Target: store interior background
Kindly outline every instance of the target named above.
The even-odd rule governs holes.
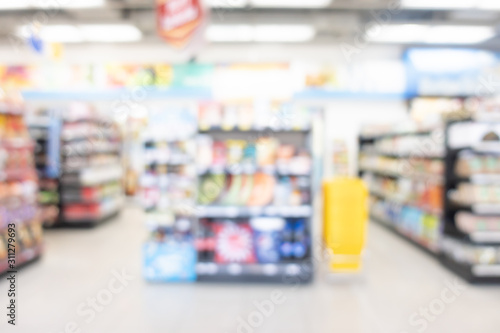
[[[206,25],[282,24],[303,24],[313,26],[316,34],[311,40],[294,42],[202,41],[203,30],[188,49],[175,49],[159,37],[156,30],[154,0],[106,0],[104,7],[66,8],[56,4],[54,12],[37,8],[3,9],[0,1],[0,70],[0,84],[12,91],[12,86],[23,93],[26,110],[66,107],[76,102],[95,106],[111,115],[123,126],[123,114],[112,107],[140,90],[141,96],[129,104],[139,113],[150,109],[235,99],[291,101],[295,105],[318,110],[311,153],[316,160],[312,172],[314,180],[310,237],[315,260],[313,282],[298,286],[282,283],[202,282],[150,283],[144,278],[143,247],[150,235],[139,197],[126,197],[118,217],[92,228],[49,228],[44,230],[44,247],[40,259],[19,270],[19,324],[15,328],[0,321],[1,331],[14,332],[197,332],[288,332],[405,333],[422,332],[493,333],[499,331],[500,289],[497,284],[468,284],[434,258],[404,239],[371,222],[367,226],[367,242],[362,256],[363,268],[358,274],[332,274],[319,246],[323,239],[324,207],[322,183],[335,177],[333,155],[337,140],[344,142],[348,158],[348,176],[359,177],[360,130],[365,126],[386,125],[391,129],[404,131],[412,122],[409,101],[418,96],[444,98],[485,97],[476,93],[484,87],[484,79],[495,78],[500,68],[498,26],[500,19],[500,5],[493,1],[470,1],[470,5],[457,5],[458,1],[422,1],[365,1],[333,0],[323,7],[281,4],[239,7],[237,0],[213,0]],[[47,25],[72,24],[133,24],[143,33],[139,41],[118,43],[109,38],[106,42],[61,43],[63,53],[56,57],[23,44],[15,31],[20,24],[31,22],[38,17]],[[72,68],[105,67],[109,65],[145,67],[152,64],[193,67],[210,65],[219,81],[185,81],[186,87],[145,87],[124,80],[122,85],[92,84],[86,75],[73,75]],[[465,43],[453,32],[441,43],[425,43],[388,35],[373,33],[381,40],[359,43],[369,27],[382,28],[386,25],[411,24],[492,27],[496,35],[477,43]],[[124,269],[135,278],[94,316],[82,315],[79,307],[104,289],[116,272]],[[430,320],[420,310],[430,305],[456,282],[464,288],[452,289],[457,298]],[[249,319],[253,314],[262,312],[258,306],[277,290],[284,293],[286,301],[276,305],[271,314],[255,325]],[[425,64],[435,73],[414,73],[407,54],[419,51],[427,53]],[[139,153],[128,162],[141,174],[143,162]],[[24,74],[37,72],[31,69],[44,69],[47,80],[40,73],[24,82]],[[428,79],[441,84],[414,87]],[[1,299],[8,286],[3,280],[0,286]],[[393,12],[389,10],[395,3],[403,7]],[[500,263],[500,249],[495,247],[496,255]],[[49,18],[35,15],[50,14]],[[487,97],[494,100],[495,92]]]

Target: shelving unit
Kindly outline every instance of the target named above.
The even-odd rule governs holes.
[[[118,215],[122,204],[122,171],[120,155],[121,147],[121,140],[119,132],[111,120],[101,116],[88,104],[73,103],[62,108],[37,110],[30,118],[30,131],[32,136],[37,142],[37,168],[41,178],[42,192],[39,198],[39,202],[43,210],[43,218],[46,227],[92,227]]]
[[[46,110],[45,115],[31,116],[27,118],[28,127],[31,137],[35,143],[35,162],[39,180],[39,188],[40,190],[38,200],[44,226],[49,227],[58,222],[60,210],[59,183],[60,140],[60,122],[58,118],[49,116],[50,110]]]
[[[489,192],[498,191],[498,181],[500,173],[500,168],[496,167],[496,161],[500,161],[500,141],[494,139],[500,128],[500,123],[484,123],[470,119],[466,120],[449,122],[446,127],[446,170],[445,174],[443,248],[441,260],[444,265],[461,277],[472,283],[500,283],[500,199],[493,195],[489,197]],[[492,141],[484,142],[488,133],[493,134]],[[460,129],[460,138],[457,139],[457,134]]]
[[[59,189],[61,206],[61,220],[58,226],[94,226],[110,219],[119,213],[123,200],[122,178],[123,174],[120,157],[121,145],[120,134],[109,119],[96,115],[88,105],[81,105],[62,116],[61,133],[61,166],[60,185]]]
[[[24,110],[22,106],[0,101],[0,275],[11,269],[16,270],[22,266],[35,260],[42,254],[43,246],[43,233],[40,218],[40,213],[37,206],[38,184],[33,155],[34,144],[30,139],[24,119]],[[9,263],[8,242],[9,234],[15,233],[15,263]],[[9,224],[15,224],[15,230],[9,230]]]
[[[143,142],[143,152],[144,172],[140,179],[140,199],[146,214],[146,224],[151,234],[144,246],[144,277],[149,281],[155,282],[192,281],[196,280],[196,253],[194,241],[194,229],[196,225],[196,168],[194,164],[196,152],[195,138],[197,131],[195,110],[190,104],[174,106],[166,105],[152,111],[151,117],[144,133]]]
[[[197,146],[198,154],[197,160],[199,181],[197,215],[198,219],[197,238],[198,262],[196,266],[197,280],[203,282],[238,282],[309,283],[313,277],[311,233],[311,224],[313,212],[311,204],[311,185],[312,159],[310,145],[311,122],[307,121],[298,126],[290,124],[269,128],[249,122],[234,121],[232,125],[220,126],[217,122],[209,124],[202,111],[199,116],[200,129]],[[208,119],[219,118],[219,114],[235,111],[222,108],[215,111],[216,116]],[[289,252],[294,246],[298,249],[295,256]],[[302,157],[305,162],[306,168],[299,167]]]
[[[370,218],[426,252],[434,256],[438,255],[440,249],[442,205],[441,200],[442,194],[444,165],[443,156],[444,145],[437,139],[440,135],[434,135],[440,128],[420,128],[413,126],[412,130],[405,129],[397,132],[385,131],[373,132],[360,136],[359,141],[360,158],[359,163],[359,175],[367,182],[370,192]]]

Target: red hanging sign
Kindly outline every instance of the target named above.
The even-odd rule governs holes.
[[[190,41],[193,36],[202,25],[205,15],[201,4],[201,0],[157,0],[157,21],[158,31],[161,37],[165,39],[169,43],[175,47],[180,48],[185,47]]]

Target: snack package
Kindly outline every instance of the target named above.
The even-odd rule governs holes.
[[[221,141],[218,141],[213,143],[213,154],[212,163],[213,165],[225,167],[227,164],[227,148],[225,143]]]
[[[251,105],[244,105],[239,108],[238,113],[238,127],[239,129],[244,131],[249,130],[253,127],[254,117],[254,111]]]
[[[276,162],[276,154],[278,145],[278,141],[273,138],[259,138],[256,143],[257,155],[257,159],[258,165],[262,167],[265,166],[274,166]]]
[[[223,192],[225,187],[226,179],[225,175],[209,175],[211,176],[206,176],[201,179],[200,185],[198,193],[198,202],[202,205],[206,205],[214,203],[217,201]]]
[[[281,232],[285,226],[285,220],[281,218],[255,218],[250,221],[250,224],[254,231],[254,241],[257,260],[262,263],[275,263],[280,261],[280,252]]]
[[[233,130],[236,126],[238,121],[238,108],[235,106],[227,106],[224,108],[223,115],[222,124],[221,126],[224,131],[229,131]]]
[[[198,121],[200,130],[206,131],[212,128],[221,126],[222,120],[222,114],[221,109],[219,104],[213,103],[203,103],[205,104],[200,104]]]
[[[243,140],[228,140],[226,141],[227,153],[227,162],[229,166],[236,164],[240,164],[242,162],[244,154],[244,149],[247,143]]]
[[[248,224],[238,224],[230,222],[224,222],[222,223],[215,223],[214,228],[216,241],[215,262],[220,263],[254,263],[256,260],[254,251],[252,230]]]
[[[295,222],[294,229],[294,241],[292,249],[293,256],[297,259],[301,259],[305,257],[307,253],[308,239],[306,231],[306,225],[304,220],[299,220]]]
[[[280,250],[281,258],[287,260],[287,259],[291,259],[293,255],[294,235],[294,230],[293,223],[289,221],[286,221],[286,224],[281,234],[281,239]]]
[[[214,154],[212,149],[213,147],[213,140],[211,136],[207,135],[199,135],[197,138],[197,153],[196,162],[199,170],[205,170],[209,168],[213,161]]]
[[[256,173],[254,176],[254,183],[253,190],[247,205],[252,206],[264,206],[269,204],[272,202],[274,195],[276,182],[276,178],[274,176],[262,173]]]

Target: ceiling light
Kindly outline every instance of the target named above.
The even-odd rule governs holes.
[[[131,42],[140,40],[142,38],[142,34],[140,30],[133,25],[125,24],[95,24],[91,25],[81,25],[79,26],[85,40],[91,42]]]
[[[434,44],[475,44],[483,42],[495,36],[494,28],[482,26],[435,26],[430,29],[428,34],[423,43]]]
[[[211,41],[216,42],[303,42],[313,39],[316,33],[314,27],[307,25],[230,25],[210,25],[206,32],[206,38]]]
[[[253,39],[254,31],[252,26],[248,25],[212,25],[208,27],[206,32],[206,36],[208,40],[216,42],[251,42]]]
[[[32,1],[28,0],[4,0],[0,1],[0,10],[10,10],[25,9],[30,7]]]
[[[60,6],[62,8],[84,8],[103,7],[105,4],[105,0],[68,0],[66,1],[58,1],[54,7]]]
[[[498,0],[480,0],[476,7],[479,9],[486,10],[500,10],[500,1]]]
[[[133,25],[119,24],[115,25],[109,24],[98,24],[94,25],[48,25],[37,28],[32,25],[27,25],[23,26],[18,29],[18,35],[23,38],[29,38],[34,32],[38,32],[41,39],[48,42],[61,43],[101,42],[131,42],[140,40],[142,37],[142,32]]]
[[[101,7],[105,5],[105,0],[76,0],[54,1],[27,0],[0,0],[0,10],[15,10],[45,8],[63,8],[67,9],[74,8],[86,8]],[[220,0],[223,1],[231,1],[229,0]]]
[[[475,44],[483,42],[495,36],[495,31],[492,27],[482,26],[443,26],[413,25],[410,24],[406,25],[389,25],[378,27],[368,31],[365,36],[366,40],[373,42],[394,43],[412,43],[435,44]]]
[[[409,24],[403,25],[388,25],[374,28],[367,32],[366,39],[373,42],[398,43],[413,43],[421,41],[425,37],[429,27],[428,26]]]
[[[66,43],[74,43],[83,42],[82,32],[76,26],[70,25],[52,25],[50,26],[43,26],[40,30],[40,38],[45,41],[49,42]]]
[[[275,7],[288,8],[318,8],[325,7],[329,6],[332,1],[330,0],[250,0],[252,6],[257,7],[266,7],[271,8]]]
[[[424,9],[447,10],[461,10],[466,9],[489,10],[500,10],[500,0],[402,0],[402,7],[405,8]]]
[[[242,8],[247,6],[248,4],[248,0],[208,0],[207,2],[210,7],[221,8]]]
[[[302,42],[312,40],[315,36],[316,32],[313,26],[307,25],[256,25],[254,33],[254,40],[257,42]]]
[[[474,6],[477,0],[402,0],[402,7],[405,8],[431,9],[468,9]]]

